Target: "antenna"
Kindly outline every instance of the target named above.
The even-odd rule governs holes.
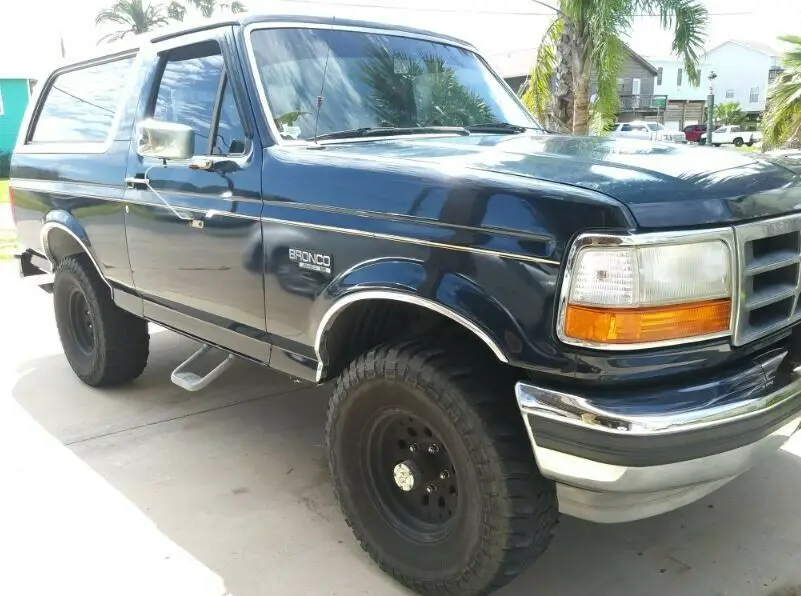
[[[315,121],[313,143],[317,143],[319,117],[324,101],[324,90],[326,79],[328,62],[330,57],[331,50],[330,49],[330,42],[327,42],[327,48],[326,59],[324,64],[324,68],[321,85],[320,93],[317,98],[317,107],[315,117]],[[332,19],[331,31],[333,29],[336,19],[335,15]]]

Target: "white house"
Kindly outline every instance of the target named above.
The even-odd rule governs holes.
[[[780,52],[762,43],[739,40],[730,40],[706,52],[700,65],[701,79],[698,86],[690,84],[682,61],[675,59],[648,59],[658,70],[654,93],[668,95],[669,109],[665,122],[675,128],[703,120],[703,110],[709,90],[708,76],[713,70],[717,76],[713,84],[716,103],[739,101],[742,110],[756,116],[764,111],[769,84],[780,70]]]
[[[745,112],[757,114],[765,110],[767,92],[770,83],[779,71],[781,53],[762,43],[734,40],[730,40],[708,51],[705,58],[705,67],[714,71],[718,75],[714,82],[716,102],[731,101],[738,101]]]

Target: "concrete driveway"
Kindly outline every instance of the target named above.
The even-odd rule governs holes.
[[[214,385],[194,395],[170,385],[169,371],[196,348],[193,343],[164,330],[153,334],[151,360],[143,378],[126,388],[98,392],[81,385],[72,375],[59,347],[49,295],[16,279],[7,266],[0,271],[0,535],[0,593],[31,596],[40,594],[212,596],[310,595],[407,594],[369,562],[353,540],[334,500],[322,445],[327,389],[314,389],[242,362]],[[602,526],[564,518],[551,548],[540,561],[500,594],[504,596],[677,595],[790,595],[801,582],[801,440],[795,440],[788,449],[703,501],[676,512],[648,520],[617,526]]]

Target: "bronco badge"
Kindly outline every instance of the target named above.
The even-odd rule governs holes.
[[[329,274],[331,273],[332,259],[330,255],[298,249],[289,248],[289,260],[298,264],[300,268]]]

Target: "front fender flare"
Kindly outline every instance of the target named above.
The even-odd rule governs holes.
[[[455,273],[439,273],[433,278],[423,261],[411,259],[375,259],[360,264],[343,273],[319,295],[312,310],[309,333],[314,339],[314,346],[318,361],[318,381],[324,372],[327,361],[322,349],[325,336],[338,316],[353,303],[364,300],[391,300],[413,304],[431,310],[460,324],[484,342],[501,362],[510,363],[521,353],[524,343],[524,335],[510,313],[495,299],[469,278]]]

